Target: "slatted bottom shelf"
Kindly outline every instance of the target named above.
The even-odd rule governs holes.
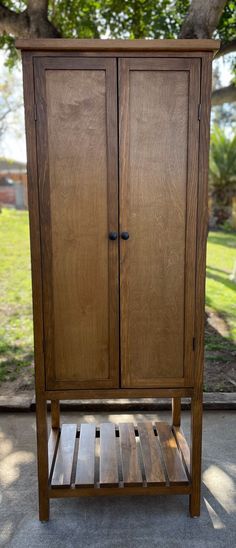
[[[190,477],[190,455],[188,446],[181,428],[171,427],[165,422],[143,422],[136,425],[129,423],[121,423],[117,425],[110,423],[103,423],[98,426],[94,424],[81,424],[78,428],[77,424],[63,424],[60,430],[51,430],[48,447],[49,461],[49,491],[51,497],[60,496],[78,496],[86,494],[106,494],[109,487],[109,494],[145,493],[150,492],[191,492]]]

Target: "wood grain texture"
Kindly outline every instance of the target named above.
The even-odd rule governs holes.
[[[37,456],[38,478],[38,487],[39,509],[39,521],[48,521],[50,512],[48,492],[48,478],[49,474],[48,457],[48,438],[47,415],[47,403],[38,390],[36,393],[36,416],[37,438]]]
[[[193,517],[200,515],[201,497],[201,464],[202,442],[202,400],[203,378],[204,354],[205,292],[206,249],[208,218],[208,169],[210,126],[211,72],[212,54],[207,54],[202,61],[201,90],[202,115],[200,125],[199,156],[199,175],[198,198],[198,213],[197,246],[196,283],[196,344],[194,374],[194,395],[191,401],[191,463],[192,493],[190,497],[190,515]]]
[[[45,387],[43,343],[43,309],[42,286],[41,258],[40,249],[40,227],[38,193],[37,170],[36,133],[34,119],[34,79],[32,55],[28,52],[24,52],[22,59],[23,63],[24,98],[26,135],[27,157],[28,198],[29,208],[31,258],[32,280],[33,308],[34,338],[34,357],[35,369],[36,403],[37,442],[38,478],[39,512],[39,519],[46,522],[49,518],[49,500],[47,491],[48,483],[48,457],[47,410],[46,403],[41,394]]]
[[[40,227],[38,188],[37,154],[36,141],[36,132],[34,116],[34,84],[33,61],[30,51],[22,53],[23,73],[24,101],[26,135],[27,157],[27,185],[29,212],[30,238],[31,261],[32,283],[33,311],[34,343],[35,384],[36,392],[43,390],[45,386],[44,361],[43,344],[43,304],[42,281],[41,252]]]
[[[130,60],[120,60],[120,230],[128,231],[131,238],[127,241],[121,241],[120,255],[121,299],[121,343],[122,387],[176,386],[191,385],[191,373],[194,356],[187,351],[192,343],[193,333],[194,302],[196,210],[197,174],[197,163],[198,139],[191,143],[192,147],[188,150],[188,138],[190,123],[195,137],[198,131],[197,109],[199,98],[198,87],[194,90],[193,83],[199,73],[199,60],[162,59]],[[191,317],[191,326],[187,327],[186,319]],[[186,274],[186,262],[189,266]]]
[[[165,464],[170,485],[178,483],[179,484],[184,483],[182,484],[188,483],[188,479],[184,468],[181,459],[177,446],[176,441],[174,437],[170,427],[166,422],[162,422],[155,423],[161,446],[163,456]]]
[[[144,496],[151,495],[155,496],[160,495],[173,495],[182,494],[189,495],[191,492],[191,485],[163,485],[147,486],[144,488],[143,486],[127,487],[103,487],[102,489],[98,488],[90,489],[92,488],[56,488],[58,489],[50,488],[48,489],[48,493],[50,498],[64,498],[85,497],[90,496],[94,497],[98,496],[102,497],[117,496],[129,496],[133,495]]]
[[[39,114],[37,126],[38,130],[39,181],[41,208],[43,273],[46,374],[48,388],[55,388],[59,380],[68,388],[77,387],[116,386],[118,382],[119,339],[118,324],[118,242],[109,242],[108,235],[110,230],[117,230],[118,224],[116,138],[116,76],[114,60],[68,60],[36,60],[37,89],[36,94]]]
[[[181,398],[172,398],[172,425],[179,426],[180,426],[181,420]]]
[[[51,400],[51,422],[52,428],[59,428],[60,426],[60,401],[58,400]]]
[[[158,444],[157,438],[154,433],[153,426],[151,422],[146,422],[140,423],[139,421],[137,425],[139,434],[142,455],[147,485],[153,485],[157,483],[163,486],[166,482],[165,477],[161,462],[160,455],[160,448]]]
[[[76,473],[75,484],[78,487],[89,487],[94,486],[95,462],[95,450],[96,428],[95,424],[82,424],[80,428],[79,447],[76,469]]]
[[[150,55],[150,51],[140,50],[141,51],[128,50],[122,51],[122,55],[119,51],[115,50],[113,51],[111,50],[97,51],[95,55],[93,50],[89,51],[81,50],[83,51],[75,50],[64,50],[63,52],[55,49],[56,50],[50,51],[50,58],[61,58],[65,59],[80,58],[111,58],[115,59],[122,58],[138,58],[142,59],[149,58],[177,58],[188,59],[195,58],[199,59],[203,58],[208,55],[208,51],[195,50],[189,51],[173,51],[175,50],[165,51],[162,50],[158,51],[153,51]],[[38,57],[42,58],[49,57],[49,52],[46,50],[32,51],[28,51],[28,54],[32,56],[34,60]],[[24,56],[24,51],[22,53]]]
[[[52,487],[56,487],[58,486],[65,487],[69,487],[71,483],[72,468],[74,455],[75,444],[77,428],[77,424],[63,424],[61,429],[61,433],[59,442],[57,452],[54,469],[51,482]]]
[[[61,486],[60,481],[53,485],[51,478],[57,468],[68,470],[67,481],[70,476],[70,483],[68,487],[72,490],[77,486],[82,493],[104,489],[108,489],[107,493],[115,494],[115,490],[121,494],[125,493],[127,486],[134,495],[133,487],[139,491],[140,485],[145,492],[148,487],[164,487],[169,488],[169,479],[166,472],[162,454],[163,449],[168,474],[170,469],[174,479],[173,486],[189,486],[189,482],[183,482],[183,471],[182,460],[189,479],[189,470],[186,463],[189,457],[189,451],[182,431],[178,429],[174,430],[174,438],[169,425],[162,423],[158,424],[161,439],[162,449],[153,425],[150,421],[136,424],[130,423],[121,423],[117,425],[110,423],[103,423],[102,425],[88,424],[79,425],[80,437],[78,454],[76,457],[77,447],[74,442],[74,425],[66,424],[66,437],[64,432],[64,445],[69,448],[62,459],[62,444],[56,440],[55,431],[50,434],[49,443],[49,453],[52,464],[49,479],[49,489],[51,485],[58,490]],[[95,476],[95,440],[96,436],[100,450],[97,455],[100,469],[100,483]],[[69,473],[68,453],[74,453],[73,462],[73,473]],[[118,471],[118,466],[121,462],[122,471],[119,482]]]
[[[99,479],[100,487],[110,487],[118,485],[119,481],[118,474],[118,467],[116,449],[115,424],[110,423],[102,423],[100,426],[100,470]]]
[[[130,423],[119,423],[120,442],[121,452],[122,466],[123,478],[124,486],[132,486],[142,484],[143,481],[139,462],[138,458],[136,438],[135,436],[134,425]]]
[[[188,133],[188,173],[186,195],[187,204],[186,205],[186,231],[185,236],[186,240],[185,259],[185,289],[184,304],[185,308],[184,321],[184,360],[185,374],[188,379],[188,384],[194,385],[194,363],[195,355],[193,344],[193,339],[195,336],[195,304],[196,298],[195,289],[196,283],[195,279],[196,275],[196,246],[197,224],[197,204],[198,182],[199,140],[199,112],[198,112],[200,100],[200,60],[194,60],[189,74],[189,110]]]
[[[49,518],[49,497],[102,496],[112,495],[185,493],[190,495],[190,515],[197,516],[200,512],[202,414],[202,382],[203,368],[205,257],[207,225],[207,190],[210,100],[212,50],[219,47],[219,42],[194,40],[188,41],[140,41],[136,42],[112,41],[19,41],[18,45],[33,51],[23,51],[24,89],[27,141],[30,223],[33,289],[36,383],[36,400],[39,494],[39,513],[41,521]],[[52,342],[54,337],[54,304],[51,298],[53,265],[52,245],[53,193],[56,187],[49,188],[52,150],[55,176],[57,162],[63,164],[63,155],[73,153],[77,147],[76,118],[69,112],[71,131],[66,135],[67,121],[66,107],[74,109],[77,98],[75,87],[81,83],[74,73],[92,72],[96,86],[86,96],[86,89],[81,86],[84,105],[90,112],[88,126],[83,119],[78,130],[85,133],[88,153],[91,133],[93,129],[93,121],[98,122],[99,136],[96,146],[98,152],[102,139],[106,146],[106,163],[102,156],[94,160],[107,169],[107,192],[104,210],[111,213],[106,227],[113,231],[115,218],[118,227],[117,204],[117,157],[116,58],[125,56],[128,64],[137,63],[129,82],[138,89],[136,95],[124,86],[122,93],[131,109],[121,109],[122,122],[127,130],[141,129],[149,112],[140,107],[140,89],[144,90],[142,97],[147,98],[154,107],[165,83],[164,72],[176,74],[174,86],[167,85],[161,116],[167,120],[170,109],[173,136],[164,128],[160,140],[165,133],[175,149],[178,145],[175,124],[179,125],[178,113],[183,110],[182,125],[185,121],[186,105],[182,97],[182,106],[177,108],[177,123],[175,119],[177,104],[186,87],[186,71],[188,75],[188,126],[186,134],[180,126],[179,140],[187,135],[187,148],[181,160],[170,154],[171,161],[163,171],[156,169],[157,175],[162,177],[161,184],[174,175],[173,162],[177,164],[177,181],[180,176],[179,165],[185,161],[188,171],[185,211],[186,217],[185,236],[186,240],[184,292],[185,310],[180,313],[184,319],[183,376],[179,377],[180,363],[174,363],[175,376],[166,376],[165,366],[161,377],[149,375],[148,383],[135,379],[135,388],[118,388],[118,359],[117,346],[119,330],[118,321],[118,248],[108,243],[109,267],[108,302],[111,321],[109,325],[109,362],[105,377],[94,381],[66,379],[61,375],[56,379],[53,359],[54,349],[46,346],[46,367],[49,381],[46,390],[43,343],[44,328]],[[105,484],[102,489],[87,487],[74,488],[69,477],[67,487],[48,487],[48,471],[55,456],[58,431],[49,437],[49,456],[47,449],[47,399],[53,400],[52,423],[59,425],[59,399],[91,398],[146,397],[179,397],[192,396],[191,421],[192,439],[190,471],[192,484],[175,482],[168,485],[119,487],[115,450],[116,442],[115,433],[103,435],[104,477],[108,478],[110,471],[115,483]],[[173,408],[173,440],[171,430],[162,432],[163,454],[170,471],[177,470],[172,458],[178,450],[178,468],[182,458],[189,470],[189,451],[181,430],[176,424],[180,418],[179,400]],[[155,126],[159,125],[154,115],[149,118],[151,141],[148,134],[144,150],[143,161],[148,171],[147,183],[156,160],[155,149],[156,140]],[[62,97],[58,88],[55,72],[68,76],[68,87]],[[200,126],[195,115],[199,94],[200,62],[201,66],[201,94],[202,112]],[[130,143],[136,154],[139,146],[141,153],[136,159],[141,162],[142,151],[137,131]],[[34,115],[34,76],[37,102],[37,151]],[[106,453],[106,439],[111,439],[113,446],[110,465]],[[65,193],[60,191],[61,203],[67,204],[67,191],[75,199],[70,184]],[[56,103],[49,105],[47,94],[49,88],[55,93]],[[157,72],[163,72],[161,83],[153,92]],[[60,154],[56,156],[52,136],[58,139]],[[74,175],[76,171],[76,158],[67,169]],[[145,184],[140,191],[142,206],[145,205]],[[60,458],[68,461],[68,442]],[[196,351],[192,352],[191,338],[193,331],[196,341]],[[119,159],[128,165],[125,147]],[[58,128],[65,133],[64,145],[57,134]],[[68,223],[68,216],[61,206],[61,219]],[[61,170],[57,179],[61,190],[63,174]],[[133,115],[131,126],[126,125],[130,111]],[[93,199],[96,206],[100,199],[97,195],[89,201],[89,208]],[[91,113],[98,98],[97,109],[92,120]],[[125,69],[122,73],[125,86],[128,80]],[[53,238],[60,234],[59,220]],[[195,265],[195,250],[191,243],[195,238],[197,258]],[[127,142],[128,131],[122,134],[123,143]],[[140,183],[137,177],[133,187],[139,190]],[[80,222],[73,214],[73,227]],[[168,188],[164,187],[165,198],[169,199]],[[193,303],[196,311],[194,324],[192,311]],[[168,103],[171,88],[173,102]],[[130,196],[126,196],[128,213]],[[199,175],[198,189],[196,185],[197,171]],[[50,120],[46,119],[50,105]],[[77,247],[69,240],[72,250]],[[103,320],[107,311],[101,310]],[[199,138],[199,157],[196,151]],[[160,67],[153,71],[153,63]],[[48,129],[52,132],[48,143]],[[124,230],[129,230],[129,226],[120,226]],[[65,102],[71,94],[73,100]],[[43,318],[43,305],[47,312]],[[63,98],[63,108],[58,107]],[[196,287],[195,295],[190,285]],[[178,341],[176,350],[182,348]],[[48,255],[45,264],[45,248]],[[197,218],[197,233],[194,225]],[[40,217],[38,197],[40,195]],[[41,265],[50,267],[43,270]],[[72,146],[67,146],[71,138]],[[190,289],[186,293],[186,283]],[[73,363],[72,369],[78,371]],[[75,429],[72,436],[75,441]],[[141,69],[136,68],[141,63]]]
[[[196,517],[200,515],[201,507],[201,474],[202,464],[201,460],[202,454],[202,415],[203,411],[202,404],[202,394],[196,393],[191,400],[191,448],[190,471],[190,475],[192,482],[192,492],[189,501],[189,509],[191,517]]]
[[[220,41],[218,40],[205,39],[201,40],[188,39],[172,40],[167,39],[155,40],[117,40],[85,39],[81,40],[77,39],[18,39],[16,42],[16,47],[20,49],[27,49],[40,51],[45,49],[49,51],[57,50],[61,51],[66,50],[104,51],[109,50],[116,51],[118,50],[122,52],[126,50],[139,51],[145,50],[150,52],[158,50],[163,51],[191,51],[195,50],[200,51],[208,50],[206,51],[218,50],[220,46]]]
[[[48,460],[49,478],[51,479],[54,463],[56,457],[57,447],[59,439],[59,429],[51,428],[51,429],[48,442]]]
[[[44,396],[47,399],[56,398],[61,400],[74,399],[102,399],[109,398],[107,399],[126,398],[156,398],[170,398],[174,395],[176,397],[191,397],[193,394],[193,388],[189,388],[157,388],[149,389],[145,388],[135,389],[105,389],[83,390],[70,390],[66,389],[49,391],[49,390],[45,391]]]
[[[182,454],[184,464],[186,468],[186,470],[189,476],[190,476],[190,452],[189,447],[185,438],[182,428],[174,425],[173,430],[177,444]]]
[[[43,352],[43,306],[42,283],[41,254],[40,228],[39,207],[38,195],[36,135],[34,116],[34,83],[33,62],[31,52],[24,52],[22,57],[23,67],[24,100],[25,114],[27,157],[28,200],[29,208],[30,236],[31,258],[32,284],[33,308],[34,343],[35,384],[36,396],[37,449],[38,479],[39,517],[40,521],[47,521],[49,517],[48,476],[48,442],[47,419],[47,405],[43,393],[45,386],[44,353]]]

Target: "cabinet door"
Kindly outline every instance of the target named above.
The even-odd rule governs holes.
[[[110,231],[118,231],[117,119],[116,64],[112,58],[39,58],[35,60],[35,80],[37,111],[37,145],[43,280],[44,335],[46,387],[51,389],[62,388],[106,388],[118,386],[119,371],[118,242],[109,240],[108,235]]]
[[[198,109],[200,90],[200,60],[179,58],[147,58],[143,59],[121,59],[119,67],[120,127],[120,231],[129,231],[129,240],[120,240],[120,270],[122,387],[192,386],[194,351],[195,265],[198,168],[198,144],[199,132]]]

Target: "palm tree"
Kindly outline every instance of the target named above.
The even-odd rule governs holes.
[[[231,138],[227,137],[224,131],[218,127],[214,126],[211,136],[209,175],[209,184],[212,207],[212,213],[216,221],[217,225],[223,224],[231,216],[232,200],[236,193],[236,135]]]

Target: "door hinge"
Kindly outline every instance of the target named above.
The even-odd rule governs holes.
[[[193,351],[195,351],[196,345],[196,341],[195,337],[193,337],[192,342],[192,347]]]
[[[36,122],[37,118],[37,105],[35,102],[34,107],[34,119]]]
[[[201,118],[201,108],[202,106],[200,102],[198,105],[198,120],[202,119]]]

